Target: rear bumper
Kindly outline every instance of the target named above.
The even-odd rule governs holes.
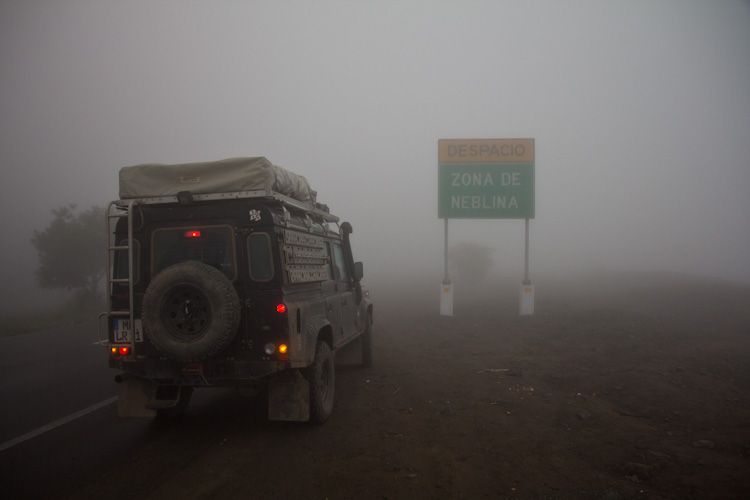
[[[253,362],[249,361],[208,360],[203,362],[189,363],[159,360],[120,360],[110,359],[110,367],[119,369],[128,374],[141,378],[171,383],[177,385],[203,386],[224,385],[243,385],[243,382],[251,385],[280,372],[290,369],[288,362],[274,361]]]

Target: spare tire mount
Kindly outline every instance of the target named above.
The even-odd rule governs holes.
[[[187,261],[170,266],[153,278],[144,295],[142,305],[142,315],[145,335],[158,350],[170,358],[185,362],[199,361],[215,355],[228,345],[236,333],[240,317],[240,302],[234,286],[221,271],[203,263],[195,261]]]

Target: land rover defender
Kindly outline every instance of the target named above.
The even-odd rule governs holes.
[[[109,310],[100,317],[100,329],[106,328],[110,366],[118,370],[120,416],[174,416],[185,410],[194,388],[221,387],[251,388],[268,398],[268,419],[324,423],[333,410],[335,373],[334,354],[342,348],[355,351],[363,367],[372,365],[373,307],[367,290],[361,284],[363,266],[354,261],[349,237],[353,227],[332,214],[325,205],[319,204],[306,179],[270,163],[266,158],[258,157],[174,165],[148,164],[120,169],[120,199],[109,204],[106,216],[109,271]]]

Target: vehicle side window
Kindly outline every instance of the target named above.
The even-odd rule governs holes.
[[[114,253],[113,272],[113,277],[116,279],[128,279],[128,249],[122,249],[117,251]],[[134,283],[137,283],[139,278],[140,246],[139,241],[133,240],[133,275]],[[123,239],[118,244],[118,246],[127,246],[127,239]]]
[[[273,279],[274,275],[274,270],[270,236],[266,233],[253,233],[248,237],[249,263],[250,277],[255,281],[269,281]]]
[[[345,262],[343,248],[340,243],[333,243],[334,255],[334,264],[336,271],[336,275],[337,279],[345,281],[349,281],[349,274]]]
[[[331,257],[330,244],[329,242],[324,242],[324,250],[326,258],[325,268],[326,274],[328,280],[334,280],[333,266]]]

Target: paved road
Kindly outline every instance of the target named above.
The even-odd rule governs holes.
[[[191,459],[205,447],[230,438],[238,432],[251,432],[254,437],[264,442],[285,441],[289,429],[313,433],[316,427],[267,423],[262,404],[231,389],[196,390],[189,409],[192,419],[161,423],[151,419],[120,419],[117,415],[115,374],[119,373],[107,366],[107,350],[97,344],[96,322],[0,339],[0,493],[3,499],[45,499],[90,497],[95,498],[128,499],[145,495],[158,485],[164,468],[171,470],[188,465]],[[133,466],[138,469],[137,477],[125,477],[121,488],[107,481],[102,486],[100,477],[118,477],[118,470],[128,470],[127,476],[132,474]]]
[[[45,425],[115,396],[116,386],[113,380],[116,371],[108,368],[106,349],[97,345],[96,322],[54,329],[0,339],[0,401],[2,405],[0,416],[0,445]]]
[[[139,488],[148,490],[150,482],[140,478],[124,478],[122,485],[112,485],[112,490],[106,491],[98,487],[91,491],[90,486],[100,475],[117,476],[117,471],[142,453],[149,458],[145,468],[158,477],[161,467],[189,454],[184,447],[185,442],[192,446],[198,434],[209,440],[226,437],[221,429],[208,423],[225,413],[235,416],[239,404],[243,421],[253,414],[260,421],[264,421],[264,414],[247,412],[248,401],[229,388],[195,392],[190,407],[200,417],[197,425],[187,426],[150,419],[122,419],[117,416],[115,370],[108,367],[106,349],[96,344],[96,322],[0,339],[0,496],[4,499],[30,499],[78,498],[78,491],[87,491],[91,498],[132,498],[136,480],[140,480]],[[178,442],[178,451],[163,442]]]
[[[123,421],[116,418],[116,385],[113,379],[116,372],[108,367],[106,349],[96,344],[96,322],[0,339],[0,480],[4,498],[41,498],[53,496],[54,492],[83,476],[88,468],[112,455],[111,449],[132,441],[133,433],[141,431],[146,423],[142,421]]]

